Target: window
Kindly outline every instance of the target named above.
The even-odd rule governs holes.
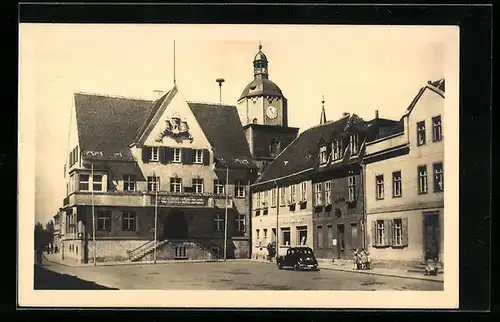
[[[278,189],[274,188],[271,191],[271,206],[274,207],[276,206],[277,200],[277,190]]]
[[[301,199],[300,201],[302,202],[307,201],[307,182],[302,182],[301,185]]]
[[[328,159],[327,151],[327,147],[325,146],[321,146],[320,149],[320,164],[324,164],[327,163],[327,157]]]
[[[170,192],[178,193],[182,192],[182,179],[180,178],[170,178]]]
[[[149,148],[150,150],[149,161],[159,161],[159,147],[151,147]]]
[[[357,223],[352,223],[350,224],[351,230],[351,247],[354,248],[358,248],[359,246],[358,228]]]
[[[423,194],[427,193],[427,167],[424,165],[418,167],[418,190],[419,194]]]
[[[392,176],[393,182],[393,197],[401,197],[402,193],[402,188],[401,171],[396,171],[398,172],[393,172]]]
[[[316,233],[317,240],[316,245],[317,243],[317,247],[322,248],[324,247],[324,241],[323,230],[323,226],[319,225],[318,227],[317,225],[317,235]]]
[[[136,229],[136,215],[134,212],[130,212],[126,211],[128,212],[123,212],[122,217],[122,230],[125,231],[135,231]]]
[[[322,205],[323,204],[322,195],[322,183],[316,183],[314,186],[315,193],[314,204],[316,206]]]
[[[111,212],[109,211],[100,211],[98,212],[97,225],[97,230],[102,231],[111,231]]]
[[[337,139],[338,140],[333,141],[332,146],[333,160],[338,160],[342,158],[342,147],[341,140]]]
[[[194,163],[199,164],[203,164],[203,150],[199,149],[195,149],[197,150],[194,150]]]
[[[237,198],[244,198],[246,195],[245,186],[245,182],[243,181],[236,181],[235,184],[235,194]]]
[[[331,188],[332,182],[330,181],[326,181],[325,184],[325,203],[326,205],[330,205],[331,203]]]
[[[354,202],[356,199],[356,191],[355,176],[349,176],[348,179],[348,201],[350,202]]]
[[[434,142],[443,140],[442,139],[442,131],[441,116],[437,116],[432,118],[433,130],[433,140]]]
[[[89,191],[89,185],[90,175],[86,174],[80,174],[79,177],[79,190],[82,191]]]
[[[403,233],[402,220],[400,219],[395,219],[393,220],[394,234],[393,245],[398,246],[404,245],[403,244]]]
[[[260,234],[260,230],[258,229],[256,229],[256,240],[258,245],[261,245]]]
[[[378,220],[376,223],[377,227],[376,234],[376,244],[379,245],[384,245],[385,237],[384,221],[382,220]]]
[[[222,215],[220,214],[216,214],[214,218],[214,227],[216,231],[222,231],[224,228],[224,219]]]
[[[257,209],[261,207],[260,194],[260,192],[258,192],[254,194],[255,196],[255,208]]]
[[[203,179],[197,178],[196,179],[192,179],[192,184],[195,193],[203,193],[204,189]]]
[[[381,200],[384,199],[384,176],[382,175],[377,175],[376,178],[376,198],[377,200]]]
[[[148,191],[151,192],[159,191],[159,177],[152,176],[148,176],[147,181],[148,187]]]
[[[267,190],[263,192],[262,203],[262,208],[267,208],[268,206],[268,192]]]
[[[444,191],[444,181],[443,168],[443,164],[441,163],[437,163],[433,165],[434,181],[434,192],[440,192]]]
[[[101,175],[93,175],[93,191],[102,191],[103,189],[103,184],[102,179],[103,181],[103,176]]]
[[[214,193],[217,194],[224,194],[224,182],[220,180],[216,179],[214,181]]]
[[[302,227],[297,227],[297,245],[307,245],[307,226],[300,226]]]
[[[290,204],[294,204],[296,201],[296,186],[294,185],[292,185],[288,188],[290,189],[289,192],[290,192],[289,197],[289,202]]]
[[[266,244],[267,242],[267,229],[263,229],[263,239]]]
[[[239,232],[245,232],[246,228],[245,225],[246,219],[245,215],[241,215],[241,214],[237,216],[235,220],[235,230]]]
[[[357,134],[351,134],[349,138],[349,143],[351,154],[353,155],[357,154],[358,150],[358,138]]]
[[[281,187],[279,188],[280,192],[279,201],[280,206],[284,206],[286,203],[286,189],[285,187]]]
[[[69,192],[74,192],[75,190],[75,175],[73,174],[70,175],[69,186]]]
[[[281,234],[282,236],[281,241],[281,245],[290,245],[291,241],[291,239],[290,228],[281,228]]]
[[[417,123],[417,145],[421,145],[425,144],[426,140],[425,131],[425,121],[422,121]]]
[[[179,148],[173,148],[173,157],[172,162],[175,162],[180,163],[182,159],[181,151],[183,151]]]
[[[124,191],[134,191],[137,189],[135,188],[136,184],[135,176],[131,175],[125,175],[123,179],[124,181]]]
[[[280,151],[280,142],[277,138],[273,138],[270,142],[269,149],[270,155],[271,157],[275,157]]]

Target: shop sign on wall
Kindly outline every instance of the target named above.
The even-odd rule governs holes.
[[[204,206],[205,202],[203,197],[187,196],[158,196],[158,205],[166,205],[189,206]],[[152,204],[155,204],[155,197],[154,195],[151,199]]]
[[[302,224],[304,222],[304,218],[302,217],[293,217],[291,218],[282,220],[282,224],[286,225],[289,224]]]

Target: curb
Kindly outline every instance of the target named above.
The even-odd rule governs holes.
[[[444,281],[435,279],[430,279],[423,277],[413,276],[409,276],[397,274],[383,273],[379,273],[370,271],[356,270],[350,270],[341,268],[327,267],[320,266],[319,268],[322,269],[330,270],[347,272],[354,273],[370,275],[383,276],[395,277],[399,278],[410,279],[421,280],[433,282],[444,283]]]

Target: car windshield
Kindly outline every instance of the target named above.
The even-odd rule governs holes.
[[[299,249],[296,251],[300,254],[307,255],[311,255],[313,254],[311,249]]]

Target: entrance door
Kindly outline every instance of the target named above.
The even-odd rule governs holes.
[[[427,251],[430,256],[439,258],[440,246],[439,244],[440,240],[439,214],[439,213],[424,213],[424,258]]]
[[[164,221],[163,230],[163,239],[183,239],[188,238],[188,223],[186,218],[183,212],[179,209],[172,209],[167,216]]]
[[[338,224],[337,227],[337,248],[338,252],[337,252],[339,260],[345,258],[345,229],[344,224]]]

